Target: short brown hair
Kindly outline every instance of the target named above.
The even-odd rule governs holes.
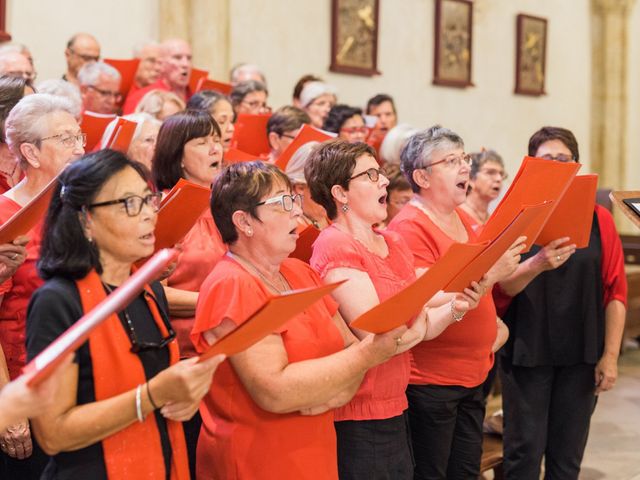
[[[324,143],[318,146],[311,154],[305,165],[305,175],[312,199],[325,208],[329,219],[335,219],[337,215],[337,208],[331,190],[334,185],[339,185],[348,191],[349,181],[355,168],[357,159],[367,153],[377,160],[377,156],[375,150],[367,144],[360,142],[352,144],[342,139],[336,139]]]
[[[546,126],[534,133],[529,140],[528,149],[528,156],[535,156],[540,146],[548,141],[557,140],[561,141],[571,152],[575,162],[579,162],[579,154],[578,143],[574,135],[570,130],[559,127]]]
[[[226,167],[213,183],[210,204],[210,208],[215,222],[224,243],[233,245],[238,239],[238,234],[232,220],[233,213],[238,210],[245,211],[255,218],[259,220],[257,213],[257,204],[264,195],[270,192],[275,184],[281,184],[291,190],[291,183],[287,176],[274,165],[264,163],[260,161],[234,163]]]
[[[305,124],[310,124],[311,121],[307,113],[297,107],[291,106],[283,106],[274,112],[267,122],[267,134],[273,132],[279,135],[281,135],[289,131],[297,130]]]

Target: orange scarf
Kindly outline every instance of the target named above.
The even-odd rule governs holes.
[[[104,400],[133,389],[146,382],[143,366],[137,355],[130,352],[130,340],[118,316],[114,313],[93,331],[89,338],[90,352],[93,368],[95,395],[96,401]],[[137,421],[120,431],[102,440],[107,477],[112,480],[142,478],[165,479],[165,468],[160,437],[154,414],[149,414],[143,423]],[[183,428],[180,422],[166,420],[169,437],[172,449],[171,480],[189,480],[189,470]],[[93,269],[87,276],[76,282],[84,312],[88,312],[100,303],[106,296],[100,277]],[[167,330],[154,301],[147,296],[153,294],[150,288],[146,286],[146,299],[155,321],[163,336],[167,336]],[[170,364],[176,363],[179,359],[178,345],[175,339],[168,344]]]

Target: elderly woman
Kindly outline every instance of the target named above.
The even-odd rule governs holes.
[[[233,356],[220,367],[202,407],[203,427],[198,445],[198,479],[303,479],[337,479],[336,444],[331,409],[347,402],[357,389],[366,370],[411,347],[412,333],[404,326],[380,336],[372,336],[361,342],[356,341],[346,327],[333,301],[327,297],[291,319],[281,327],[245,351]],[[211,209],[229,252],[216,266],[203,285],[192,336],[198,350],[203,351],[220,335],[243,322],[271,296],[297,289],[320,286],[322,282],[306,263],[286,258],[295,249],[297,217],[301,214],[301,197],[293,194],[288,178],[274,166],[256,161],[230,165],[217,179],[212,190]]]
[[[500,283],[502,290],[513,298],[504,318],[511,331],[511,338],[501,353],[501,375],[503,387],[505,471],[508,478],[538,479],[543,455],[545,459],[545,474],[547,478],[577,479],[598,394],[609,390],[614,386],[617,376],[617,362],[625,321],[627,288],[622,247],[611,214],[601,206],[595,205],[589,246],[578,250],[564,238],[553,241],[543,248],[533,247],[512,277]],[[564,128],[545,127],[533,134],[529,141],[528,155],[564,162],[579,162],[578,144],[573,134]]]
[[[317,128],[322,128],[331,108],[337,103],[337,90],[333,86],[320,81],[310,81],[305,84],[300,94],[299,107],[307,113],[311,120],[311,125]]]
[[[267,104],[268,92],[267,87],[261,82],[254,80],[248,80],[235,85],[230,95],[231,102],[236,115],[243,114],[260,114],[269,113],[271,110]]]
[[[338,134],[338,138],[341,138],[351,143],[364,142],[367,136],[368,130],[363,119],[362,112],[360,108],[340,104],[332,107],[323,125],[324,130]]]
[[[65,366],[54,404],[33,420],[34,433],[45,451],[52,456],[44,477],[60,479],[154,478],[178,479],[189,478],[188,464],[181,421],[196,413],[201,398],[209,388],[213,373],[222,356],[197,364],[196,359],[179,362],[178,346],[166,313],[166,303],[160,283],[153,282],[118,314],[112,314],[77,351],[74,363]],[[27,349],[30,357],[34,357],[115,289],[129,278],[134,262],[153,253],[155,226],[160,195],[151,191],[143,167],[116,151],[103,150],[86,157],[70,166],[61,174],[48,211],[38,269],[46,282],[31,298],[28,315]]]
[[[347,280],[333,295],[340,305],[340,313],[349,324],[360,315],[403,289],[416,279],[411,253],[400,236],[395,233],[371,228],[385,219],[388,179],[379,171],[375,150],[363,143],[350,144],[342,139],[324,143],[313,152],[304,170],[313,199],[325,208],[333,224],[321,232],[314,245],[311,266],[328,282]],[[409,380],[410,364],[409,354],[397,356],[369,371],[353,399],[334,413],[337,436],[340,479],[382,478],[413,479],[413,465],[405,412],[407,405],[405,391]],[[478,293],[469,289],[460,301],[451,298],[451,303],[430,310],[427,317],[426,305],[418,315],[409,332],[413,335],[412,343],[436,337],[478,300]],[[367,339],[367,332],[353,330],[358,338]]]
[[[185,109],[185,103],[179,96],[172,92],[157,89],[153,89],[146,94],[138,104],[135,109],[135,113],[147,113],[161,121],[170,116]]]
[[[503,182],[508,176],[505,171],[503,161],[500,155],[496,151],[483,149],[481,152],[471,154],[472,162],[470,173],[469,187],[466,199],[461,208],[480,226],[485,224],[490,216],[489,209],[489,204],[498,197],[502,188]]]
[[[46,94],[35,94],[23,98],[13,109],[6,120],[5,129],[7,144],[17,159],[25,177],[14,187],[0,196],[0,223],[4,223],[32,199],[70,162],[80,157],[84,152],[85,137],[73,115],[73,107],[67,99]],[[0,340],[6,359],[10,378],[16,378],[25,364],[26,354],[24,342],[27,307],[30,296],[42,283],[36,271],[35,265],[39,255],[41,238],[40,225],[29,233],[30,240],[26,250],[26,260],[18,250],[11,255],[13,260],[24,261],[10,278],[0,286]],[[22,459],[31,456],[32,446],[28,421],[23,421],[0,434],[0,449],[11,457]],[[8,478],[38,478],[44,465],[43,458],[36,455],[28,462],[15,462],[9,468]]]
[[[213,118],[220,128],[222,145],[225,152],[229,150],[235,127],[234,124],[235,114],[229,98],[222,94],[211,90],[203,90],[193,95],[187,103],[187,109],[194,110],[200,110],[208,112]]]
[[[464,317],[455,315],[457,322],[437,338],[419,345],[412,352],[412,372],[407,392],[410,423],[416,466],[416,478],[478,478],[482,448],[482,424],[485,410],[482,386],[493,363],[494,353],[504,343],[506,331],[498,328],[499,321],[491,295],[483,295],[477,307]],[[473,242],[476,236],[472,228],[472,220],[458,207],[464,202],[468,185],[471,160],[464,152],[464,141],[453,132],[438,125],[412,135],[401,154],[401,166],[414,192],[414,197],[396,216],[389,225],[388,229],[401,235],[408,243],[417,269],[428,269],[455,243]],[[520,237],[480,282],[481,293],[489,291],[495,282],[512,273],[517,265],[524,237]]]
[[[159,190],[168,191],[182,178],[209,189],[216,176],[221,172],[223,151],[220,139],[221,135],[220,129],[208,112],[187,110],[167,118],[160,129],[156,151],[153,161],[153,178]],[[176,332],[182,357],[191,357],[197,355],[189,337],[194,321],[195,311],[201,285],[214,266],[226,252],[226,248],[217,229],[210,211],[206,209],[189,232],[180,243],[181,253],[174,271],[165,281],[165,292],[167,296],[172,325]],[[201,423],[200,415],[196,414],[192,420],[184,424],[192,473],[195,468],[195,459],[197,441]]]
[[[129,159],[142,163],[150,172],[159,130],[162,123],[150,114],[146,113],[138,113],[123,116],[122,118],[136,123],[136,127],[127,152]],[[105,148],[110,138],[117,123],[117,118],[107,125],[101,141],[101,147]]]

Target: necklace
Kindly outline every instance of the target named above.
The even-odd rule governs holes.
[[[303,217],[309,222],[316,228],[319,229],[321,229],[320,224],[318,221],[308,215],[303,213]]]
[[[280,285],[277,286],[249,261],[243,257],[230,251],[227,251],[226,255],[235,260],[243,266],[247,268],[257,275],[265,284],[268,287],[272,290],[280,294],[290,291],[291,289],[290,285],[280,271],[277,272],[277,278]]]
[[[466,229],[462,225],[462,230],[465,234],[461,234],[459,217],[455,215],[456,223],[455,221],[455,226],[448,226],[440,219],[426,206],[422,200],[414,196],[409,203],[417,208],[422,212],[448,236],[457,241],[467,242],[468,238],[466,238]]]

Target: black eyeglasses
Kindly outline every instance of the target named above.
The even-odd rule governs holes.
[[[74,55],[75,55],[83,60],[83,61],[88,62],[95,62],[99,61],[100,57],[98,56],[78,53],[70,47],[68,47],[68,50]]]
[[[370,181],[374,182],[378,181],[380,176],[382,173],[380,169],[374,168],[373,167],[364,171],[349,178],[349,180],[352,180],[361,176],[367,175]]]
[[[152,207],[153,211],[157,212],[159,208],[162,196],[162,192],[155,192],[142,197],[137,195],[133,195],[120,199],[102,202],[92,204],[85,206],[89,209],[99,207],[120,204],[124,204],[127,215],[131,217],[134,217],[140,214],[142,207],[146,204]]]
[[[553,160],[565,163],[571,162],[575,161],[575,157],[571,155],[567,155],[561,153],[554,156],[550,154],[546,154],[539,157],[545,159],[549,160]]]
[[[87,88],[91,89],[98,93],[101,96],[105,98],[110,97],[114,99],[114,101],[118,102],[122,99],[122,95],[118,92],[114,92],[106,90],[100,89],[92,85],[88,85]]]

